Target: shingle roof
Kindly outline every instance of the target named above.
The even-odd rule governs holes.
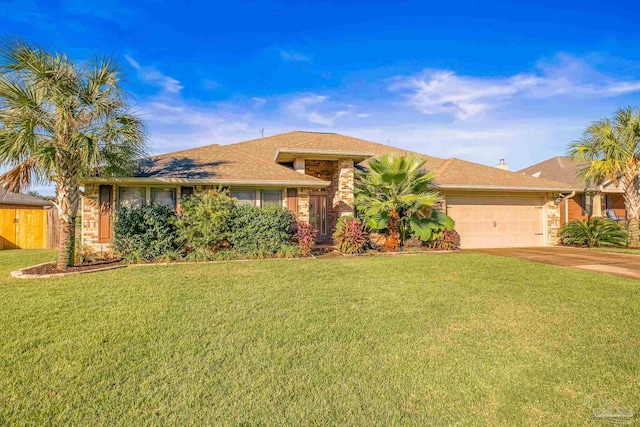
[[[50,201],[46,200],[26,194],[8,192],[4,189],[0,189],[0,204],[24,205],[29,206],[55,206]]]
[[[579,179],[577,174],[579,170],[588,165],[583,162],[566,156],[557,156],[528,167],[519,171],[521,173],[541,178],[564,182],[582,188],[586,185]]]
[[[334,133],[326,133],[295,131],[287,133],[256,139],[223,146],[212,145],[155,156],[146,160],[137,178],[176,180],[183,179],[231,183],[235,181],[272,182],[296,182],[303,186],[302,180],[310,186],[318,186],[325,182],[313,177],[301,174],[288,167],[274,162],[274,157],[278,151],[284,149],[305,151],[312,150],[330,152],[354,152],[369,153],[375,156],[386,154],[405,154],[411,152],[399,148]],[[529,176],[457,159],[445,159],[419,154],[427,159],[426,168],[436,171],[436,183],[444,188],[479,188],[494,189],[567,190],[568,184]],[[365,160],[361,165],[367,165]]]
[[[327,183],[314,177],[301,174],[287,167],[255,157],[247,152],[237,150],[232,146],[209,145],[202,147],[154,156],[144,160],[141,164],[140,170],[134,177],[144,178],[186,179],[230,183],[237,181],[252,180],[263,183],[287,181],[305,182],[311,186],[320,186]]]
[[[436,169],[436,183],[442,187],[461,188],[509,189],[522,189],[539,190],[543,189],[563,191],[573,190],[573,186],[566,183],[545,179],[532,177],[524,174],[507,171],[455,158],[452,158],[447,160]]]

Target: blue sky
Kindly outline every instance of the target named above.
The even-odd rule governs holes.
[[[269,135],[296,129],[338,132],[441,157],[457,157],[491,165],[506,157],[512,171],[564,152],[567,144],[579,137],[588,122],[613,113],[618,106],[640,104],[640,36],[634,3],[612,2],[438,2],[414,1],[378,2],[212,2],[190,1],[182,3],[106,0],[99,2],[72,1],[0,0],[0,33],[22,37],[82,60],[96,53],[116,53],[128,75],[126,87],[133,95],[138,109],[150,127],[152,152],[159,153],[214,143],[231,143],[260,136],[260,127]]]

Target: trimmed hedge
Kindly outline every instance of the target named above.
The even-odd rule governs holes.
[[[283,247],[291,244],[295,220],[294,214],[285,207],[273,205],[262,207],[246,205],[240,205],[235,209],[231,223],[231,231],[229,241],[238,252],[249,255],[265,255],[278,253]]]
[[[114,236],[112,245],[113,251],[129,261],[152,260],[176,252],[179,247],[175,213],[167,206],[153,205],[138,207],[123,207],[117,211],[114,223]]]

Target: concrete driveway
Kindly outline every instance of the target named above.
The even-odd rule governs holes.
[[[627,278],[640,279],[640,255],[625,254],[564,247],[538,247],[536,248],[510,248],[465,250],[465,252],[475,252],[501,256],[512,257],[574,269],[588,271],[593,271]]]

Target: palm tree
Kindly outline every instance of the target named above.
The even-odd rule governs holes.
[[[5,40],[0,48],[0,163],[12,168],[0,176],[0,183],[9,191],[20,191],[34,183],[55,182],[56,204],[59,213],[61,249],[58,256],[57,269],[64,269],[74,264],[75,222],[81,193],[79,184],[84,177],[99,172],[104,176],[114,176],[129,173],[134,164],[133,160],[146,154],[145,126],[142,121],[130,112],[126,93],[119,87],[123,74],[112,57],[102,57],[86,62],[77,63],[64,54],[50,52],[17,39]]]
[[[426,160],[420,156],[408,155],[385,155],[369,161],[367,170],[357,172],[357,184],[355,190],[356,206],[363,215],[367,226],[374,230],[387,230],[387,248],[397,250],[399,246],[408,236],[411,230],[421,227],[420,218],[429,218],[433,207],[442,199],[438,193],[430,189],[435,174],[424,169]]]
[[[581,178],[586,182],[593,182],[600,184],[606,181],[610,181],[615,185],[621,185],[624,190],[625,206],[627,213],[630,241],[630,245],[638,246],[640,242],[639,233],[640,195],[640,110],[630,106],[617,110],[613,119],[605,118],[594,122],[588,127],[580,140],[570,145],[569,152],[571,157],[587,162],[590,165],[580,171]]]

